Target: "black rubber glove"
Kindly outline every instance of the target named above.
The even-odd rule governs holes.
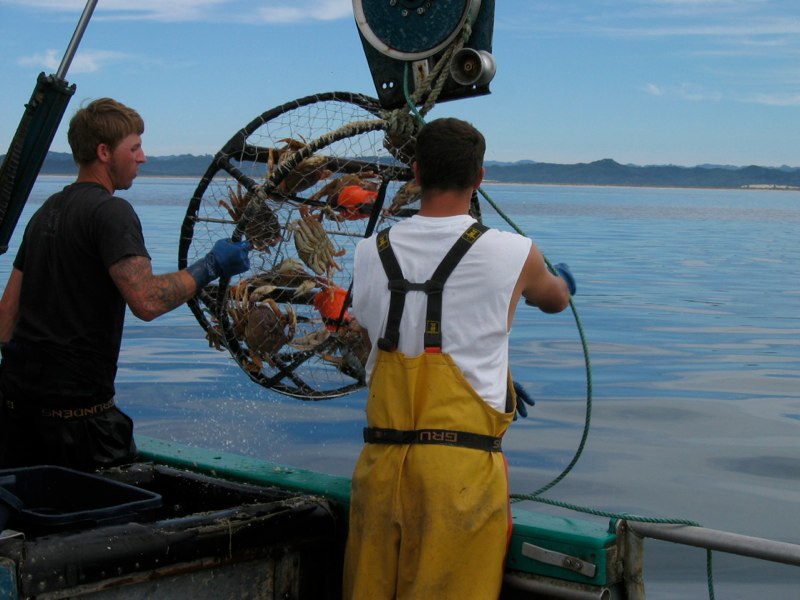
[[[565,263],[558,263],[552,267],[551,271],[555,274],[557,274],[564,279],[567,284],[571,296],[576,295],[576,283],[568,265]]]
[[[195,280],[198,291],[220,276],[230,277],[250,269],[249,252],[251,245],[248,241],[233,242],[227,238],[216,241],[211,251],[202,258],[188,267],[187,270]]]
[[[525,418],[528,416],[528,410],[526,404],[531,407],[535,405],[535,401],[531,398],[525,389],[518,382],[514,381],[513,385],[516,395],[516,412],[520,417]],[[515,414],[515,421],[517,417]]]

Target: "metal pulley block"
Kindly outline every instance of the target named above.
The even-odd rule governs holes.
[[[494,0],[353,0],[354,15],[381,106],[385,108],[398,108],[406,103],[403,78],[410,71],[405,86],[412,93],[430,69],[456,40],[468,23],[471,28],[471,33],[462,50],[453,58],[451,75],[438,98],[439,101],[489,94],[488,85],[495,73],[495,64],[491,54],[492,35],[494,16]],[[406,69],[406,63],[413,63],[413,69]]]
[[[354,0],[353,4],[355,17],[359,30],[366,41],[381,53],[392,58],[407,61],[414,61],[432,56],[449,45],[459,33],[468,19],[473,22],[480,8],[481,0],[460,0],[454,1],[428,0]]]

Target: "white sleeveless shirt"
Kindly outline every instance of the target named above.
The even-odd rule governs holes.
[[[508,334],[507,321],[511,296],[532,245],[531,240],[517,234],[491,229],[479,238],[458,264],[445,284],[442,305],[442,352],[449,354],[478,394],[496,410],[505,413],[508,360]],[[448,217],[425,217],[416,215],[392,226],[389,237],[393,249],[405,278],[412,283],[423,283],[429,279],[447,252],[475,219],[467,215]],[[388,315],[390,295],[387,285],[388,280],[377,252],[375,235],[358,243],[355,253],[352,315],[369,332],[372,348],[366,367],[368,382],[374,369],[378,339],[384,335]],[[410,357],[422,354],[427,297],[424,292],[409,291],[406,297],[400,328],[398,351]]]

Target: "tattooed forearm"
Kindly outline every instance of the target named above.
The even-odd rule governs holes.
[[[192,277],[185,270],[157,276],[153,274],[150,260],[143,257],[128,257],[113,264],[109,270],[111,276],[131,310],[137,317],[149,321],[181,305],[194,295],[196,286]]]
[[[194,287],[188,288],[180,273],[171,273],[169,274],[155,276],[152,288],[153,300],[157,307],[160,308],[162,313],[170,311],[184,303],[193,295]]]

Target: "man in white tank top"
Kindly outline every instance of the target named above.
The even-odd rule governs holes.
[[[367,410],[366,443],[354,473],[344,587],[345,599],[444,598],[496,599],[499,593],[510,525],[506,468],[499,443],[515,413],[508,372],[508,337],[518,299],[552,314],[566,309],[575,283],[566,265],[557,265],[558,275],[549,272],[539,249],[526,237],[481,227],[469,214],[471,196],[483,179],[484,138],[472,125],[456,119],[438,119],[423,127],[417,137],[414,175],[422,190],[420,213],[359,244],[355,254],[352,315],[367,332],[371,346],[366,375],[370,389]],[[450,250],[460,244],[457,258],[444,259]],[[443,264],[448,263],[447,273],[437,282]],[[431,301],[441,288],[439,308]]]

